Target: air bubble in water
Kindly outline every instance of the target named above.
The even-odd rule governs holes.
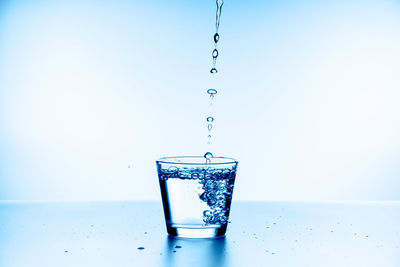
[[[212,215],[211,211],[210,210],[206,210],[203,212],[203,216],[204,216],[208,217]]]
[[[214,49],[212,53],[212,56],[215,60],[217,58],[219,53],[217,49]]]
[[[168,171],[171,173],[175,173],[173,174],[178,173],[178,171],[179,171],[177,167],[173,166],[172,166],[168,168]]]
[[[213,157],[213,154],[211,152],[207,152],[204,154],[204,158],[208,159],[208,160]]]
[[[208,125],[208,129],[210,132],[212,128],[212,124],[210,122]]]
[[[219,40],[219,35],[217,32],[214,36],[214,41],[216,44]]]
[[[214,74],[218,72],[216,68],[213,67],[210,71],[210,73]]]
[[[213,122],[214,120],[214,118],[212,117],[207,117],[207,122]]]
[[[211,139],[211,135],[208,135],[208,138]]]

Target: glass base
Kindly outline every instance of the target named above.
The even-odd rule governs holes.
[[[222,237],[224,236],[226,232],[227,226],[215,227],[196,227],[178,226],[174,225],[176,226],[167,226],[167,231],[169,235],[177,237],[188,238],[215,238]]]

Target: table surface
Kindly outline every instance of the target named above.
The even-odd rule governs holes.
[[[211,240],[180,239],[169,237],[166,233],[161,202],[85,202],[81,203],[45,202],[40,203],[0,202],[0,267],[27,266],[189,266],[375,266],[400,266],[400,202],[348,203],[241,202],[234,202],[226,238]],[[141,251],[138,247],[145,247]]]

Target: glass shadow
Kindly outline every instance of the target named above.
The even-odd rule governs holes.
[[[193,239],[179,238],[168,235],[165,241],[164,253],[161,266],[168,267],[172,266],[176,267],[185,266],[195,267],[197,266],[220,267],[229,266],[229,252],[226,245],[226,237],[223,237],[215,239]]]

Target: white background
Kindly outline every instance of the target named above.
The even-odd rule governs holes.
[[[2,1],[0,5],[0,199],[45,200],[160,199],[154,160],[162,156],[201,155],[210,149],[215,155],[236,157],[240,162],[235,191],[235,200],[393,200],[400,197],[400,94],[400,1],[237,1],[225,1],[221,22],[220,55],[218,59],[218,78],[210,79],[211,56],[215,14],[215,1],[87,1],[27,1]],[[211,111],[215,116],[213,146],[206,147],[206,118]],[[214,110],[210,111],[206,90],[212,87],[217,88]]]

